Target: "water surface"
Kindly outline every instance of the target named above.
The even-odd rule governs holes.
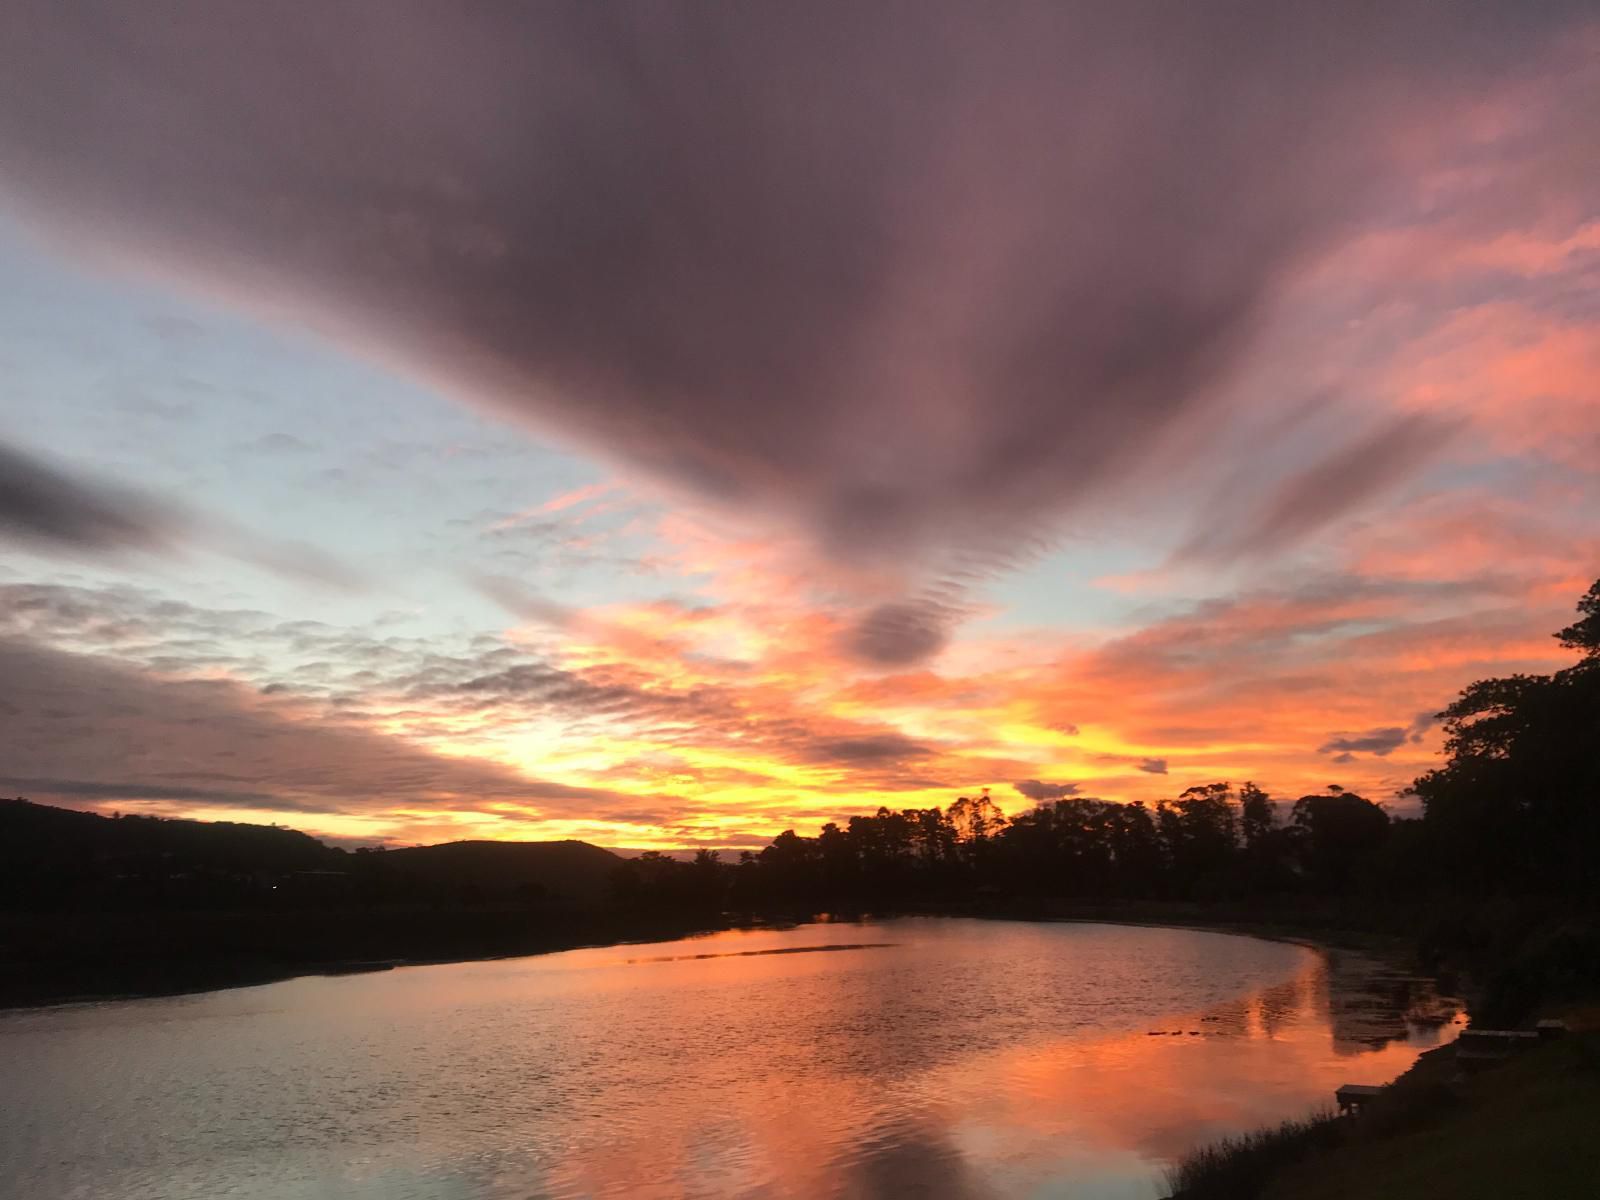
[[[1138,1198],[1159,1196],[1162,1167],[1194,1144],[1325,1105],[1340,1082],[1385,1082],[1455,1029],[1460,1010],[1426,986],[1354,955],[1324,956],[1298,946],[1206,932],[1103,925],[908,919],[722,933],[675,942],[280,983],[195,996],[65,1006],[0,1015],[0,1196],[63,1200],[524,1200],[578,1197],[763,1197]]]

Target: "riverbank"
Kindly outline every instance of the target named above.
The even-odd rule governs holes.
[[[1600,1174],[1600,1145],[1592,1136],[1600,1117],[1600,1034],[1593,1010],[1564,1010],[1574,1030],[1564,1038],[1541,1043],[1503,1063],[1466,1073],[1450,1045],[1428,1052],[1355,1116],[1322,1115],[1200,1149],[1171,1174],[1172,1200],[1342,1200],[1351,1196],[1404,1198],[1408,1200],[1499,1200],[1590,1195]]]

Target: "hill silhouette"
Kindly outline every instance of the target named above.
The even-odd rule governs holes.
[[[553,895],[582,905],[597,905],[607,899],[615,872],[624,860],[610,851],[576,839],[551,842],[505,842],[471,840],[353,855],[356,860],[367,858],[380,860],[371,865],[391,869],[408,878],[443,887],[474,889],[487,894],[518,895],[528,898]]]
[[[460,842],[412,848],[346,851],[299,831],[273,826],[81,812],[15,799],[0,799],[0,1005],[131,994],[150,994],[265,982],[301,974],[366,969],[402,963],[528,954],[605,941],[688,932],[683,915],[618,911],[608,900],[626,859],[584,842]]]
[[[605,900],[621,857],[582,841],[536,842],[466,841],[412,848],[347,852],[294,829],[238,823],[89,813],[14,799],[0,799],[0,908],[25,909],[229,904],[234,905],[349,895],[374,900],[393,898],[462,902],[547,900],[591,907]]]

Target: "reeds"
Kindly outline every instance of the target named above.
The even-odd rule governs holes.
[[[1335,1146],[1344,1138],[1347,1120],[1325,1110],[1303,1119],[1285,1121],[1277,1126],[1223,1139],[1197,1149],[1165,1172],[1165,1181],[1174,1200],[1251,1200],[1279,1171],[1315,1151]]]

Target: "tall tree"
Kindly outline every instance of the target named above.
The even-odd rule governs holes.
[[[1413,788],[1423,801],[1426,824],[1456,884],[1464,890],[1507,889],[1599,894],[1600,799],[1600,584],[1598,580],[1577,603],[1579,619],[1554,635],[1564,647],[1581,653],[1578,663],[1550,675],[1519,675],[1476,681],[1443,712],[1448,763],[1418,779]]]

